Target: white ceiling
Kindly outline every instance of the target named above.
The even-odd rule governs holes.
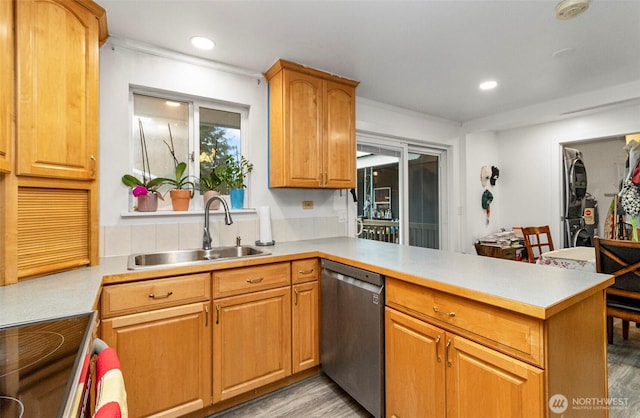
[[[357,96],[459,122],[465,122],[564,97],[640,80],[640,0],[592,0],[588,11],[572,20],[564,21],[555,18],[556,1],[540,0],[411,1],[393,0],[289,0],[96,0],[106,9],[109,31],[112,36],[137,41],[261,73],[282,58],[360,81]],[[217,45],[208,52],[196,51],[188,41],[194,35],[209,36]],[[490,92],[480,92],[477,85],[490,77],[500,82],[498,88]],[[573,50],[553,55],[566,47]]]

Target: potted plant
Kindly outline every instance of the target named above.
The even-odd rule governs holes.
[[[153,212],[157,210],[158,203],[157,198],[164,199],[158,189],[165,181],[160,178],[151,179],[151,174],[143,126],[141,120],[139,120],[140,143],[141,147],[142,165],[142,180],[130,174],[126,174],[122,176],[121,180],[123,184],[132,189],[133,196],[137,198],[137,205],[136,210],[142,212]]]
[[[168,124],[170,140],[170,144],[164,141],[170,152],[174,162],[174,178],[160,178],[161,184],[167,184],[174,187],[169,191],[172,202],[173,211],[187,211],[189,208],[190,201],[193,196],[193,192],[196,187],[189,174],[185,173],[187,169],[187,163],[178,161],[175,155],[175,150],[170,126]]]
[[[140,180],[132,175],[128,174],[122,175],[122,183],[131,188],[133,196],[137,198],[137,211],[144,212],[153,212],[157,210],[158,203],[157,198],[163,199],[162,195],[158,192],[158,187],[164,183],[162,178],[148,179],[143,173],[143,180]]]
[[[169,191],[172,202],[173,211],[188,211],[190,200],[193,196],[193,191],[195,188],[194,182],[190,180],[191,177],[185,173],[187,166],[186,162],[180,162],[175,165],[174,178],[160,178],[161,183],[170,185],[174,187]]]
[[[199,188],[203,196],[203,207],[214,196],[220,196],[220,191],[219,189],[222,184],[221,180],[216,173],[215,168],[215,162],[216,150],[212,149],[209,153],[203,151],[199,157],[201,176],[199,180]],[[219,208],[220,202],[216,200],[210,206],[210,210],[216,210]]]
[[[220,194],[218,188],[221,184],[220,180],[213,170],[208,176],[204,176],[200,177],[199,182],[199,188],[202,193],[203,197],[203,206],[214,196],[219,196]],[[209,208],[214,210],[219,208],[220,201],[214,201]]]
[[[244,197],[244,188],[246,188],[245,179],[248,173],[250,173],[253,169],[253,164],[248,161],[243,155],[237,158],[231,155],[225,155],[224,164],[220,165],[215,168],[215,172],[222,184],[228,187],[230,195],[231,207],[237,209],[243,207]]]

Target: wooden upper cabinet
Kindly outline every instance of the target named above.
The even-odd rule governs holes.
[[[93,2],[74,0],[21,0],[16,3],[16,55],[18,72],[17,91],[17,123],[16,170],[18,175],[87,180],[97,178],[98,129],[98,78],[99,42],[107,37],[104,10]]]
[[[355,130],[355,88],[327,80],[324,84],[325,107],[324,152],[323,160],[325,164],[324,170],[325,174],[325,187],[332,188],[355,188],[356,159],[355,152],[356,147]]]
[[[269,83],[270,147],[270,187],[331,188],[355,188],[355,153],[356,149],[355,134],[355,88],[360,83],[279,59],[265,74]]]
[[[14,92],[14,20],[13,15],[14,3],[11,1],[0,1],[0,51],[4,51],[0,55],[0,91],[2,91],[0,98],[0,172],[7,172],[11,171],[11,146],[13,142],[13,138]]]

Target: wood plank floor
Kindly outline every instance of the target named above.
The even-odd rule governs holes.
[[[361,407],[325,375],[320,374],[276,392],[211,416],[209,418],[349,418],[372,417],[369,413]],[[640,330],[631,323],[629,340],[624,341],[621,336],[620,322],[616,319],[615,328],[614,344],[608,346],[608,365],[609,399],[616,401],[619,405],[610,408],[609,418],[638,418],[640,413]]]
[[[621,405],[611,407],[609,411],[609,418],[636,418],[640,416],[640,329],[636,327],[634,323],[630,324],[629,340],[622,340],[621,321],[616,319],[614,322],[614,343],[608,346],[608,368],[609,400],[619,400]]]

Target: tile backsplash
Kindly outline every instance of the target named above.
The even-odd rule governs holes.
[[[129,225],[125,226],[101,226],[100,231],[100,257],[120,256],[143,252],[198,248],[202,247],[203,225],[202,219],[191,222]],[[347,224],[339,221],[339,217],[276,219],[271,219],[273,239],[277,242],[292,241],[339,236],[346,236]],[[210,231],[213,246],[235,245],[236,237],[240,235],[243,244],[252,245],[259,239],[259,222],[257,216],[235,219],[232,225],[226,226],[223,220],[210,220]]]

